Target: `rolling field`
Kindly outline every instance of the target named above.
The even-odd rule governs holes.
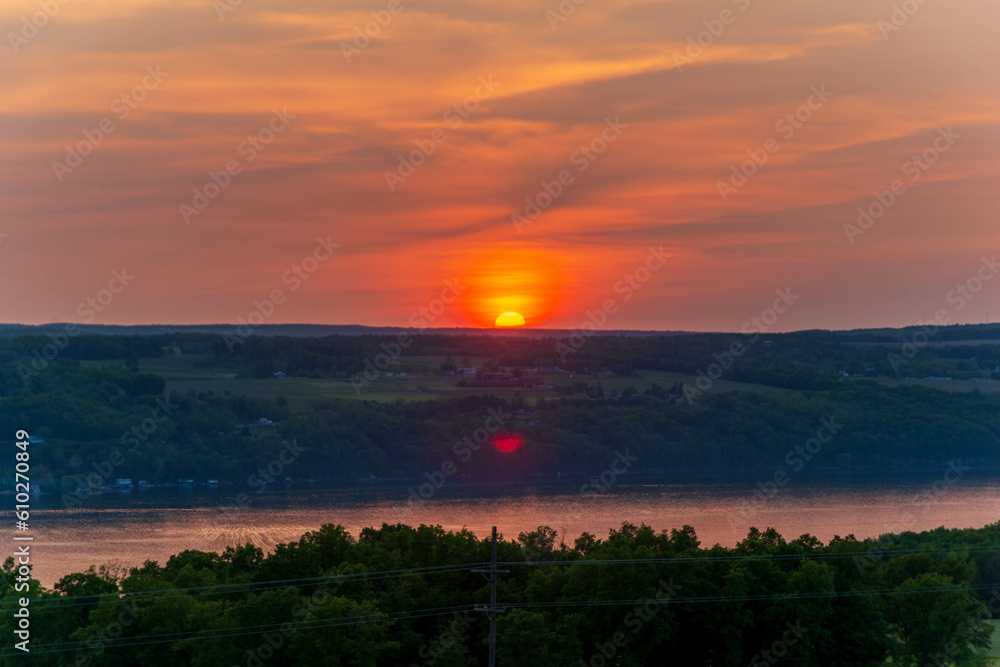
[[[161,375],[167,382],[167,391],[228,393],[250,397],[285,398],[294,405],[302,406],[313,400],[335,398],[370,400],[384,402],[454,397],[486,393],[507,397],[519,393],[530,402],[540,397],[567,396],[552,389],[538,388],[479,387],[461,387],[456,385],[464,376],[443,376],[437,370],[446,357],[400,357],[391,369],[405,369],[406,377],[387,377],[383,371],[375,382],[363,383],[359,393],[348,379],[294,377],[272,378],[239,378],[233,372],[201,367],[209,359],[209,355],[173,355],[155,359],[140,360],[140,370]],[[605,390],[620,393],[630,386],[642,392],[655,382],[667,389],[678,381],[694,386],[697,375],[663,371],[639,370],[630,376],[610,375],[585,375],[563,372],[537,376],[552,386],[561,386],[582,381],[592,388],[601,385]],[[913,385],[953,392],[981,391],[986,392],[1000,392],[1000,381],[985,379],[957,380],[904,380],[877,378],[878,383],[888,386]],[[742,391],[785,393],[791,390],[766,385],[727,380],[724,376],[712,384],[711,392]],[[479,367],[486,359],[482,357],[460,360],[472,367]],[[117,362],[87,361],[80,365],[99,366]]]
[[[906,380],[899,380],[884,378],[878,378],[879,382],[887,386],[897,386],[901,385],[918,386],[952,392],[969,392],[977,389],[984,392],[1000,392],[1000,381],[982,378],[963,380],[926,380],[922,379]]]
[[[400,357],[398,366],[407,368],[407,377],[387,377],[383,372],[375,382],[363,384],[359,393],[349,380],[337,378],[284,377],[280,378],[237,378],[236,374],[198,366],[208,358],[200,355],[173,355],[161,358],[140,360],[140,370],[165,377],[168,391],[222,394],[228,392],[237,396],[277,398],[284,397],[292,404],[302,406],[312,400],[335,398],[370,400],[384,402],[454,397],[486,393],[507,397],[518,393],[530,401],[543,397],[566,396],[552,389],[542,388],[479,387],[461,387],[456,384],[463,376],[434,375],[445,357]],[[679,380],[692,385],[698,376],[669,372],[641,370],[631,376],[609,375],[596,376],[565,372],[539,375],[541,379],[555,387],[582,381],[593,388],[600,384],[606,390],[619,393],[631,386],[641,393],[655,382],[667,389]],[[739,390],[783,393],[789,390],[761,385],[727,380],[723,377],[714,383],[711,391],[728,391]],[[469,358],[469,366],[478,366],[484,360]],[[99,365],[103,362],[88,362],[88,365]]]

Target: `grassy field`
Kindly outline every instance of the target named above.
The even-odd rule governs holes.
[[[310,400],[330,398],[352,398],[385,402],[400,400],[420,400],[441,397],[458,397],[485,392],[506,397],[519,393],[530,401],[543,397],[555,397],[562,395],[551,389],[459,387],[457,383],[463,376],[447,376],[436,374],[445,357],[400,357],[392,369],[405,369],[407,377],[387,377],[384,373],[374,382],[364,384],[358,392],[348,379],[290,377],[280,378],[237,378],[235,374],[198,366],[209,358],[202,355],[173,355],[160,358],[140,360],[140,370],[157,374],[166,378],[168,391],[203,393],[210,391],[250,397],[286,398],[291,404],[304,405]],[[582,381],[592,387],[600,384],[604,389],[620,393],[631,385],[641,393],[655,382],[667,389],[679,380],[693,387],[697,375],[663,371],[639,370],[631,376],[599,376],[567,373],[547,374],[538,377],[555,387]],[[986,392],[1000,392],[1000,381],[985,379],[961,380],[901,380],[881,378],[876,380],[887,386],[914,385],[954,392],[967,392],[976,389]],[[724,377],[713,383],[711,391],[720,392],[740,390],[770,393],[785,393],[791,390],[765,385],[728,380]],[[485,358],[471,358],[460,361],[472,367],[480,366]],[[117,362],[90,361],[81,365],[98,366]]]
[[[362,385],[360,394],[347,379],[289,377],[279,378],[237,378],[235,374],[198,366],[208,358],[198,355],[173,355],[166,357],[140,360],[140,370],[157,374],[165,378],[168,391],[206,393],[210,391],[250,397],[286,398],[291,404],[303,405],[312,400],[330,398],[360,399],[386,402],[398,400],[418,400],[489,393],[510,398],[517,392],[530,401],[543,397],[563,396],[551,388],[505,388],[460,387],[456,384],[463,376],[434,375],[445,357],[400,357],[398,367],[406,369],[407,377],[388,377],[383,374],[375,382]],[[605,390],[620,393],[630,386],[642,392],[656,382],[667,389],[679,380],[692,384],[698,377],[681,373],[641,370],[630,376],[609,375],[599,376],[565,372],[540,375],[541,379],[555,387],[582,381],[593,388],[600,384]],[[712,391],[742,390],[781,393],[788,390],[762,385],[731,381],[722,378],[714,383]],[[469,358],[470,367],[480,365],[484,359]],[[100,365],[104,362],[87,362],[88,365]]]
[[[960,346],[993,345],[1000,345],[1000,340],[996,339],[983,339],[937,340],[932,339],[921,343],[920,347],[936,348]],[[844,345],[855,347],[864,347],[869,348],[878,346],[889,347],[898,347],[902,344],[902,340],[893,342],[843,341]],[[907,340],[912,339],[912,335],[907,335]]]
[[[901,385],[914,386],[919,386],[953,392],[966,392],[978,389],[984,392],[1000,392],[1000,381],[989,379],[951,380],[926,380],[922,379],[908,380],[898,380],[886,378],[878,378],[879,382],[887,386],[897,386]]]

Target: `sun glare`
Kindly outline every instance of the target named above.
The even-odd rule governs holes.
[[[515,433],[509,433],[505,434],[497,434],[492,440],[493,447],[499,452],[505,454],[513,453],[519,450],[524,443],[524,439],[522,435]]]
[[[561,280],[559,270],[555,267],[551,258],[540,252],[501,250],[476,262],[462,271],[467,288],[462,297],[462,309],[478,327],[521,327],[529,324],[534,327],[547,319],[555,309],[559,298]]]
[[[513,311],[509,311],[498,315],[495,321],[495,327],[517,327],[524,326],[526,322],[523,316],[519,313]]]

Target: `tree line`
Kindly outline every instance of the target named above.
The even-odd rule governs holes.
[[[981,665],[991,641],[988,621],[1000,607],[997,548],[1000,523],[977,530],[944,530],[883,536],[878,541],[836,537],[827,545],[808,535],[789,541],[774,531],[753,529],[734,548],[702,547],[692,526],[657,532],[650,526],[626,523],[603,539],[586,533],[568,545],[548,526],[499,541],[498,558],[510,572],[499,580],[498,664],[549,667],[553,665],[754,664],[834,665]],[[326,525],[266,554],[252,544],[229,547],[221,553],[186,550],[161,563],[149,561],[138,567],[102,566],[62,577],[50,591],[32,579],[32,664],[43,665],[387,665],[470,666],[484,664],[489,622],[473,606],[488,601],[488,583],[470,569],[488,560],[490,543],[466,530],[448,533],[439,527],[382,524],[351,535],[339,525]],[[24,592],[14,591],[16,564],[8,558],[0,573],[2,605],[9,609]],[[0,664],[15,664],[13,648],[0,649]],[[1,631],[11,637],[13,618],[4,613]]]

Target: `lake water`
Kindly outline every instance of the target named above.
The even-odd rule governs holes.
[[[465,528],[486,537],[494,524],[508,539],[544,524],[554,527],[570,542],[584,531],[603,537],[626,521],[648,524],[657,530],[693,525],[703,545],[733,546],[751,526],[775,528],[789,540],[808,532],[826,542],[835,535],[853,534],[860,538],[904,530],[918,531],[943,526],[952,528],[979,527],[1000,520],[1000,474],[995,470],[950,470],[946,466],[924,473],[796,476],[774,492],[766,474],[678,483],[623,476],[604,489],[580,489],[588,480],[477,486],[448,483],[421,503],[408,505],[409,485],[379,483],[362,487],[318,489],[275,485],[258,495],[246,487],[152,489],[127,493],[110,493],[85,499],[82,506],[67,510],[57,495],[33,498],[32,522],[34,575],[47,587],[66,574],[111,561],[132,567],[150,559],[164,563],[169,556],[186,549],[215,550],[250,541],[267,551],[325,523],[340,523],[357,536],[361,528],[385,523],[438,524],[450,531]],[[237,494],[246,492],[251,499],[237,510]],[[230,506],[228,514],[220,512],[219,506]],[[770,493],[759,490],[762,482]]]

